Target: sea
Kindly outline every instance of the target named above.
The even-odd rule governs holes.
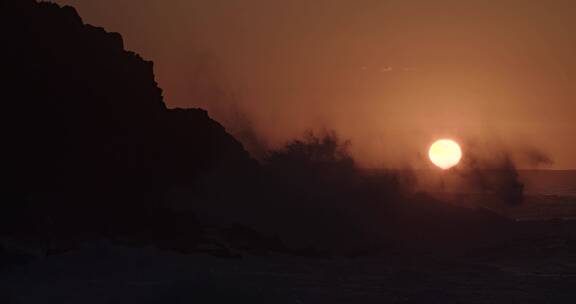
[[[400,177],[404,177],[406,182],[413,191],[427,194],[441,201],[467,207],[486,208],[505,215],[519,221],[530,220],[576,220],[576,170],[522,170],[505,172],[494,170],[490,171],[470,172],[454,170],[418,170],[410,171],[401,171]],[[507,201],[496,192],[519,191],[522,197],[521,201],[512,203]],[[384,176],[392,171],[372,171],[371,174]]]

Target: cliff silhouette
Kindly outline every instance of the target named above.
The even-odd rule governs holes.
[[[161,90],[155,81],[152,62],[145,60],[135,53],[125,50],[122,36],[84,23],[73,7],[29,0],[2,0],[0,12],[0,32],[3,38],[0,54],[2,65],[0,86],[2,105],[2,147],[1,156],[3,181],[1,233],[27,235],[33,238],[49,233],[52,239],[72,239],[86,235],[130,233],[167,230],[169,219],[157,224],[151,217],[167,210],[164,197],[176,186],[182,184],[194,185],[208,173],[225,168],[231,182],[244,180],[257,170],[257,165],[240,143],[202,109],[169,109],[164,102]]]

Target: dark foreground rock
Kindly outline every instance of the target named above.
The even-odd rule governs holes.
[[[172,218],[165,216],[166,198],[173,189],[184,184],[193,187],[203,183],[206,175],[225,174],[227,184],[218,185],[225,188],[232,183],[237,187],[257,170],[257,164],[237,141],[218,123],[210,118],[205,110],[197,109],[168,109],[163,100],[162,92],[155,81],[152,62],[144,60],[136,53],[125,50],[121,36],[84,23],[73,8],[29,0],[5,0],[0,3],[0,34],[2,38],[1,57],[0,99],[2,110],[0,133],[2,140],[0,155],[1,178],[0,234],[39,240],[61,240],[72,241],[92,236],[127,234],[170,233]]]

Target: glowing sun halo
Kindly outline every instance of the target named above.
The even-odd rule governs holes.
[[[462,151],[458,143],[452,140],[448,139],[441,139],[436,141],[430,146],[429,151],[429,157],[432,163],[437,166],[444,170],[448,169],[458,164],[461,159],[462,155]]]

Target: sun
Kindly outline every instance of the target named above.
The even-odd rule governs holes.
[[[462,151],[458,143],[452,140],[448,139],[441,139],[436,141],[430,146],[429,151],[429,157],[432,163],[442,169],[446,170],[453,167],[458,164],[462,157]]]

